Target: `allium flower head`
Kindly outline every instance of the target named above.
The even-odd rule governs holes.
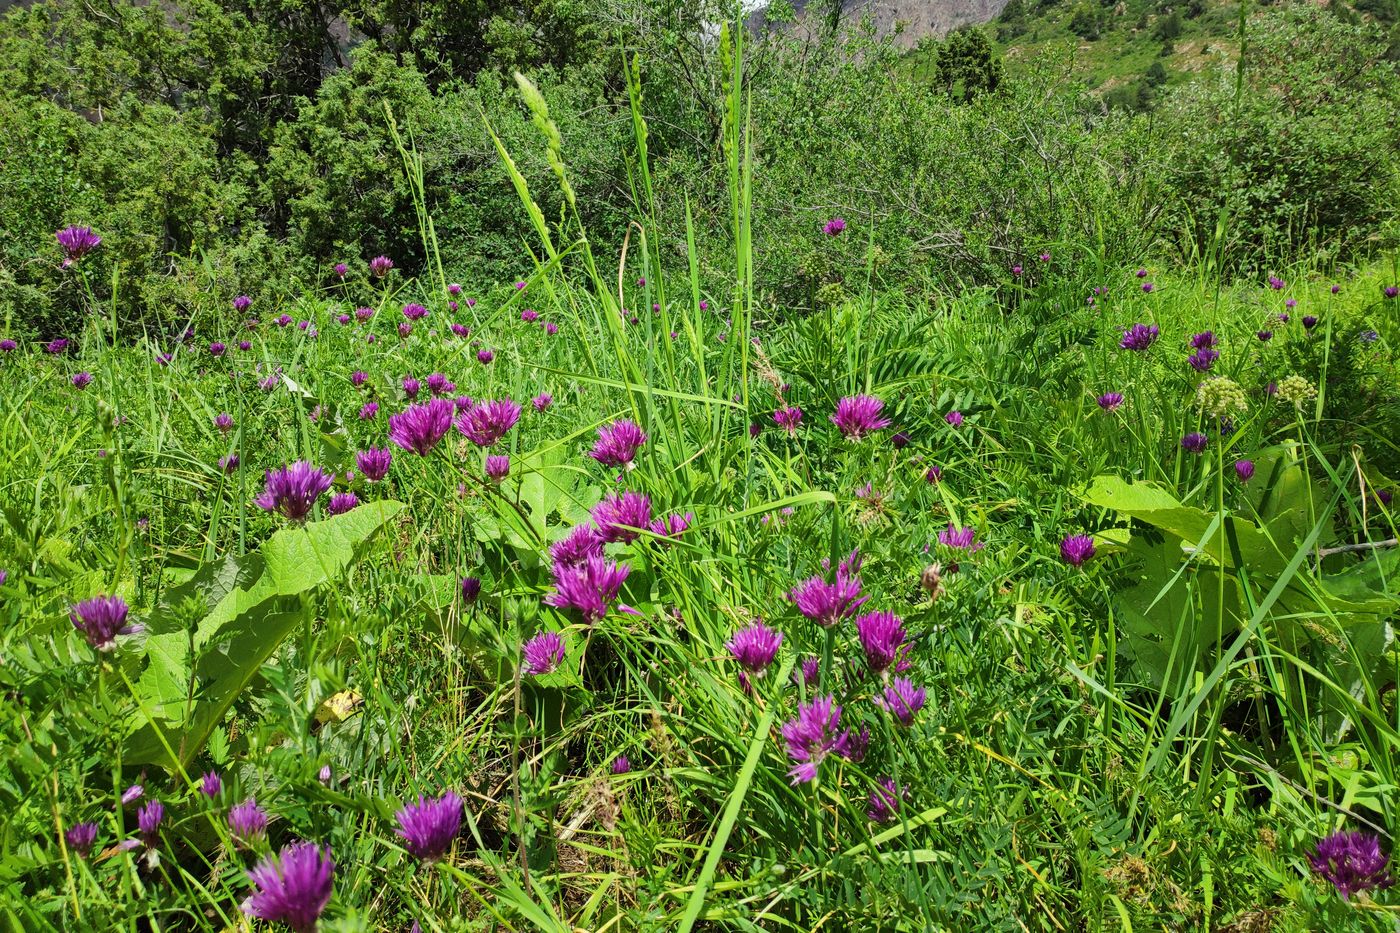
[[[546,604],[562,609],[576,609],[590,625],[602,620],[617,597],[622,584],[631,570],[628,566],[615,563],[600,556],[590,556],[576,565],[556,564],[552,570],[555,583],[555,592],[545,597]]]
[[[1311,315],[1304,315],[1302,319],[1302,323],[1305,329],[1310,330],[1314,329],[1320,320],[1315,316]]]
[[[828,755],[845,753],[844,757],[851,757],[853,739],[849,732],[840,730],[841,707],[835,703],[833,696],[815,697],[810,703],[799,704],[795,718],[784,723],[781,730],[788,756],[796,763],[788,772],[793,784],[810,782],[816,778],[819,767]]]
[[[574,527],[567,537],[550,546],[550,556],[555,564],[567,566],[581,564],[591,557],[602,557],[604,541],[593,525],[581,524]]]
[[[631,764],[626,755],[619,755],[612,763],[610,767],[611,773],[615,775],[628,774],[631,770]]]
[[[1241,459],[1234,462],[1234,467],[1238,480],[1242,483],[1247,483],[1253,476],[1255,472],[1255,466],[1252,461],[1245,459]]]
[[[69,346],[70,342],[67,338],[57,338],[45,344],[44,351],[52,355],[60,355],[66,352]]]
[[[65,253],[65,258],[62,264],[65,269],[101,244],[102,238],[94,233],[90,227],[71,225],[56,232],[55,236],[58,243]]]
[[[926,693],[923,687],[916,688],[908,678],[895,678],[884,688],[883,695],[876,700],[877,704],[892,714],[900,724],[907,727],[912,725],[915,716],[925,705]]]
[[[1187,360],[1192,369],[1198,372],[1208,372],[1219,358],[1219,352],[1209,348],[1204,348],[1195,351]]]
[[[953,410],[947,413],[944,419],[946,423],[953,427],[960,427],[964,421],[964,417],[960,411]]]
[[[647,442],[647,436],[635,422],[627,419],[621,419],[598,429],[599,438],[587,455],[607,467],[622,467],[630,469],[641,446]]]
[[[464,603],[469,604],[475,603],[480,595],[482,584],[480,578],[469,576],[463,576],[459,582],[459,592]]]
[[[820,667],[820,659],[814,655],[803,658],[793,673],[794,681],[804,686],[815,686],[818,682]]]
[[[829,583],[821,576],[814,576],[801,583],[790,592],[789,597],[802,615],[824,628],[832,627],[845,618],[851,617],[868,598],[861,594],[862,582],[859,575],[860,559],[858,552],[853,552],[847,560],[840,563],[833,582]]]
[[[552,405],[554,400],[552,394],[545,392],[535,397],[531,401],[532,405],[536,411],[541,413],[547,411]]]
[[[619,495],[608,495],[592,509],[591,515],[603,540],[607,542],[631,542],[638,537],[639,529],[648,529],[651,519],[651,502],[644,494],[629,491]]]
[[[831,219],[824,224],[823,231],[827,236],[836,236],[842,233],[846,227],[846,223],[843,218],[838,216]]]
[[[1139,352],[1147,350],[1159,337],[1159,327],[1154,324],[1149,325],[1140,323],[1135,323],[1125,331],[1118,345],[1123,349]]]
[[[890,421],[881,417],[884,405],[881,399],[866,395],[847,396],[839,400],[836,410],[829,419],[850,440],[859,440],[871,433],[889,426]]]
[[[420,391],[421,385],[419,380],[411,376],[405,376],[402,380],[402,388],[406,397],[411,400],[416,399]]]
[[[477,356],[478,361],[483,365],[490,364],[494,359],[494,352],[488,348],[483,348],[478,351]]]
[[[942,475],[942,468],[936,465],[930,465],[924,473],[924,480],[931,485],[940,483]]]
[[[686,531],[694,521],[694,512],[687,512],[683,514],[677,513],[657,518],[651,521],[648,528],[652,533],[660,537],[669,538],[677,537]]]
[[[228,433],[234,426],[234,421],[231,415],[227,413],[221,413],[215,417],[213,422],[215,427],[222,433]]]
[[[938,533],[937,539],[940,544],[951,549],[960,550],[976,551],[983,548],[983,543],[976,541],[976,531],[972,526],[960,527],[950,523],[945,530]]]
[[[258,507],[270,512],[275,511],[294,522],[302,522],[308,517],[318,498],[332,486],[333,477],[306,461],[296,461],[290,465],[266,473],[264,491],[253,500]]]
[[[1227,377],[1217,377],[1205,380],[1198,385],[1195,397],[1195,405],[1198,410],[1219,420],[1223,420],[1234,414],[1245,411],[1248,406],[1246,392],[1236,383]]]
[[[359,418],[362,420],[373,420],[377,415],[379,408],[379,403],[371,401],[362,406],[359,412]]]
[[[1379,837],[1370,833],[1338,831],[1320,840],[1309,859],[1312,869],[1333,884],[1344,900],[1364,891],[1389,887],[1393,881],[1387,869],[1388,857],[1380,851]]]
[[[1300,407],[1306,402],[1318,396],[1316,387],[1297,374],[1292,374],[1279,381],[1276,394],[1280,400]]]
[[[735,632],[724,645],[743,669],[755,675],[760,675],[771,665],[783,640],[782,634],[770,628],[760,620]]]
[[[1203,332],[1192,335],[1190,339],[1190,346],[1195,350],[1213,348],[1218,345],[1218,340],[1212,331],[1207,330]]]
[[[1274,290],[1281,290],[1285,287],[1285,283],[1282,279],[1270,274],[1268,278],[1269,287]]]
[[[1142,282],[1141,288],[1144,293],[1150,293],[1154,291],[1155,287],[1154,283],[1150,282]]]
[[[1267,342],[1272,339],[1274,335],[1272,331],[1268,330],[1259,330],[1256,335],[1258,340],[1262,342]]]
[[[245,843],[251,843],[258,838],[265,835],[268,824],[268,815],[258,805],[255,798],[250,798],[230,808],[227,818],[227,824],[231,835],[236,839]]]
[[[1209,444],[1209,439],[1207,435],[1197,432],[1187,433],[1181,440],[1180,445],[1183,449],[1189,452],[1198,454],[1204,452],[1207,448]]]
[[[796,406],[787,406],[774,411],[772,418],[776,425],[783,428],[790,434],[794,433],[801,422],[803,415],[801,408]]]
[[[428,313],[428,309],[421,304],[413,303],[407,303],[402,308],[402,315],[409,321],[418,321],[425,317]]]
[[[91,647],[99,651],[109,651],[116,647],[116,636],[138,632],[138,627],[127,623],[129,609],[123,598],[116,596],[97,596],[71,606],[70,614],[71,623],[85,636]]]
[[[1064,538],[1060,545],[1060,553],[1063,560],[1077,568],[1095,556],[1095,545],[1092,537],[1085,535],[1069,535]]]
[[[510,461],[508,456],[502,455],[491,455],[486,458],[484,469],[488,480],[494,483],[501,483],[508,476],[510,468]]]
[[[348,274],[348,266],[344,263],[336,263],[333,268],[334,274],[340,279],[344,279]]]
[[[95,844],[98,828],[96,822],[83,822],[71,826],[63,835],[68,848],[81,858],[87,858]]]
[[[218,796],[222,789],[222,780],[220,775],[214,771],[208,771],[202,775],[199,786],[199,791],[207,797],[212,798]]]
[[[520,318],[521,321],[527,323],[533,323],[537,321],[539,317],[538,312],[532,309],[525,309],[521,311]]]
[[[436,396],[449,394],[455,390],[455,384],[451,383],[444,374],[435,372],[431,374],[426,378],[425,382],[431,393]]]
[[[1117,410],[1122,404],[1124,400],[1122,393],[1116,392],[1108,392],[1099,396],[1096,401],[1099,407],[1106,412],[1112,412]]]
[[[330,516],[339,515],[352,510],[360,504],[355,492],[347,492],[333,494],[328,503],[327,511]]]
[[[250,916],[271,922],[284,922],[296,933],[312,933],[331,896],[335,867],[329,850],[306,841],[284,847],[278,856],[268,856],[247,874],[255,887],[255,892],[241,904],[242,911]]]
[[[438,398],[421,404],[412,405],[389,418],[389,440],[401,448],[425,456],[439,443],[452,425],[453,402]]]
[[[566,650],[563,639],[558,633],[550,631],[537,634],[523,644],[522,651],[525,674],[540,676],[553,672],[564,661]]]
[[[481,447],[491,447],[501,440],[508,431],[518,422],[521,412],[521,407],[510,399],[477,402],[473,407],[459,415],[455,422],[457,429],[473,443]]]
[[[866,657],[867,665],[873,675],[881,676],[906,653],[905,644],[907,636],[901,619],[892,613],[885,611],[875,611],[858,616],[855,621],[857,634]]]
[[[374,276],[381,278],[388,274],[390,270],[394,267],[394,263],[387,256],[379,255],[370,260],[369,267]]]
[[[0,352],[10,353],[14,351],[18,346],[17,342],[9,338],[0,340]]]
[[[876,786],[871,792],[868,799],[867,816],[871,821],[880,824],[886,823],[898,815],[902,800],[908,799],[908,788],[900,790],[892,778],[887,777],[878,781]]]
[[[138,811],[138,829],[147,848],[153,847],[157,844],[160,826],[164,819],[165,811],[163,804],[158,799],[152,799]]]
[[[371,482],[378,482],[383,480],[388,474],[392,461],[392,453],[390,449],[370,448],[356,453],[356,467],[365,478]]]
[[[70,379],[71,384],[77,389],[82,390],[86,388],[94,379],[90,372],[82,371],[73,375]]]
[[[546,334],[549,336],[555,336],[558,332],[558,325],[553,322],[545,322],[543,326]]]
[[[1383,290],[1383,294],[1386,299],[1394,299],[1398,296],[1400,296],[1400,286],[1386,286]]]
[[[127,788],[120,797],[120,802],[122,806],[126,806],[139,799],[144,795],[144,787],[138,783]]]
[[[405,846],[412,855],[425,861],[434,861],[441,858],[450,848],[460,829],[463,806],[462,799],[451,790],[436,798],[419,796],[417,804],[407,804],[395,814],[399,826],[395,833],[405,841]]]
[[[251,306],[253,302],[250,296],[243,294],[235,297],[232,301],[232,306],[236,313],[242,314],[246,312]]]

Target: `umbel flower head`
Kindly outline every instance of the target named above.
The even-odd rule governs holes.
[[[801,614],[825,629],[831,627],[843,619],[851,616],[869,598],[861,594],[862,584],[859,574],[861,561],[858,551],[854,551],[847,559],[839,564],[834,582],[828,583],[820,576],[811,577],[793,589],[789,595]]]
[[[591,515],[598,528],[600,535],[605,542],[630,542],[638,538],[640,529],[648,529],[651,521],[651,504],[648,497],[640,493],[629,491],[619,495],[608,495],[592,509]]]
[[[647,436],[635,422],[627,419],[622,419],[598,429],[599,437],[587,455],[607,467],[624,467],[630,470],[638,450],[648,440]]]
[[[1118,345],[1123,349],[1138,352],[1146,351],[1159,337],[1159,327],[1154,324],[1135,323],[1125,331]]]
[[[1309,858],[1312,869],[1333,884],[1343,899],[1349,899],[1352,895],[1369,890],[1389,887],[1393,881],[1387,869],[1388,857],[1381,852],[1378,837],[1370,833],[1338,831],[1320,840]]]
[[[453,403],[447,399],[435,398],[425,403],[412,405],[389,418],[389,440],[401,448],[425,456],[439,443],[452,425]]]
[[[873,675],[882,676],[901,657],[907,636],[901,619],[892,613],[885,611],[875,611],[858,616],[855,623],[858,637],[866,657],[867,665]]]
[[[1217,419],[1222,420],[1247,409],[1247,398],[1243,389],[1233,380],[1227,377],[1217,377],[1203,380],[1197,387],[1195,398],[1195,405],[1198,410]]]
[[[247,874],[255,887],[254,893],[241,904],[242,911],[250,916],[271,922],[281,921],[298,933],[312,933],[331,896],[335,867],[329,850],[307,841],[285,846],[278,856],[268,856]]]
[[[1075,567],[1080,567],[1095,555],[1095,546],[1091,536],[1083,535],[1069,535],[1064,538],[1060,545],[1060,553],[1063,560]]]
[[[541,632],[526,641],[522,647],[522,652],[524,672],[529,675],[540,676],[553,672],[565,658],[566,652],[563,638],[557,632]]]
[[[1309,400],[1317,396],[1317,388],[1298,374],[1292,374],[1279,381],[1276,395],[1280,400],[1299,407]]]
[[[58,243],[65,253],[65,258],[62,265],[65,269],[101,244],[102,238],[94,233],[90,227],[71,225],[55,233]]]
[[[253,500],[255,505],[267,511],[280,513],[290,521],[301,522],[308,517],[318,498],[332,486],[333,477],[306,461],[297,461],[278,470],[268,471],[265,475],[265,487],[262,493]]]
[[[521,407],[509,399],[478,402],[459,415],[455,423],[458,430],[474,444],[481,447],[492,447],[520,420]]]
[[[545,597],[546,604],[562,609],[576,609],[590,625],[602,620],[617,597],[622,584],[630,572],[630,568],[605,559],[601,556],[590,556],[583,561],[573,565],[555,564],[553,571],[556,591]]]
[[[419,796],[417,804],[407,804],[395,814],[399,826],[395,833],[405,840],[405,846],[412,855],[425,861],[435,861],[445,854],[458,834],[462,817],[463,803],[460,797],[450,790],[436,798]]]
[[[884,405],[883,401],[877,397],[865,395],[846,396],[839,400],[837,407],[830,420],[849,440],[859,440],[873,432],[889,426],[891,422],[881,417]]]
[[[735,632],[727,642],[725,646],[742,668],[755,675],[760,675],[771,665],[783,640],[782,634],[772,629],[761,621],[756,622]]]
[[[793,784],[810,782],[816,778],[820,764],[832,753],[857,761],[863,756],[868,734],[853,736],[850,730],[840,730],[841,706],[835,704],[833,696],[815,697],[810,703],[799,704],[795,718],[784,723],[781,730],[788,755],[795,763],[789,772]]]
[[[123,599],[117,596],[99,596],[74,604],[70,611],[70,618],[75,628],[82,632],[92,647],[99,651],[109,651],[116,648],[116,636],[131,634],[139,630],[138,626],[127,624],[129,608]]]

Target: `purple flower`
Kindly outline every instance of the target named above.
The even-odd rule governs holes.
[[[640,447],[648,441],[647,436],[635,422],[627,419],[622,419],[598,429],[599,438],[587,455],[607,467],[623,467],[630,470]]]
[[[514,283],[515,290],[523,290],[526,286],[527,283],[523,281],[518,281]]]
[[[387,475],[392,462],[392,451],[387,448],[381,449],[372,448],[356,453],[356,467],[370,482],[377,482],[383,480]]]
[[[79,390],[85,389],[93,380],[92,376],[89,372],[83,371],[73,375],[70,380],[72,385]]]
[[[523,309],[520,315],[521,321],[527,323],[533,323],[538,320],[540,314],[532,309]]]
[[[648,529],[651,519],[651,503],[644,494],[629,491],[619,495],[608,495],[592,509],[591,515],[599,530],[600,535],[604,541],[628,543],[636,539],[640,529]]]
[[[120,797],[120,802],[122,806],[126,806],[142,797],[144,793],[144,787],[138,783],[127,788]]]
[[[163,804],[159,800],[153,799],[138,811],[138,829],[144,843],[150,849],[158,843],[159,830],[165,813]]]
[[[234,424],[232,416],[227,413],[221,413],[215,417],[213,422],[215,427],[222,433],[227,433],[233,428]]]
[[[543,327],[547,336],[555,336],[558,332],[558,325],[553,322],[544,322]]]
[[[462,324],[453,322],[450,326],[450,329],[454,335],[464,339],[468,337],[471,333],[470,328]]]
[[[677,513],[655,519],[650,522],[648,529],[657,536],[667,538],[675,538],[687,530],[694,521],[694,512],[687,512],[683,514]]]
[[[594,624],[603,619],[617,595],[630,570],[628,566],[615,563],[600,556],[590,556],[578,564],[554,564],[553,571],[556,591],[545,597],[545,604],[562,609],[572,608],[580,612],[587,623]]]
[[[464,435],[478,447],[493,447],[518,421],[521,413],[521,406],[508,399],[475,403],[473,407],[459,415],[455,423],[458,431]]]
[[[17,349],[18,344],[12,339],[7,338],[0,341],[0,352],[10,353]]]
[[[455,384],[449,381],[445,375],[441,373],[432,373],[426,378],[425,382],[431,393],[436,396],[449,394],[455,390]]]
[[[1051,253],[1045,252],[1040,254],[1038,258],[1040,262],[1049,262],[1051,258]]]
[[[761,675],[772,663],[783,640],[782,634],[770,628],[761,621],[756,622],[735,632],[725,645],[738,663],[746,671],[755,675]]]
[[[550,556],[556,565],[570,566],[583,563],[592,557],[602,557],[604,540],[593,526],[581,524],[574,527],[568,536],[552,545],[550,549]]]
[[[1185,450],[1189,452],[1198,454],[1203,452],[1207,447],[1210,439],[1204,434],[1196,432],[1192,432],[1184,436],[1180,442],[1180,446]]]
[[[828,628],[851,616],[869,598],[861,594],[862,582],[859,575],[861,561],[858,552],[854,552],[844,561],[839,563],[834,582],[828,583],[820,576],[813,576],[797,586],[788,594],[802,615],[822,627]]]
[[[232,307],[237,313],[242,314],[246,312],[251,306],[253,302],[251,298],[246,294],[235,297],[232,302]]]
[[[1060,553],[1063,560],[1077,568],[1095,556],[1095,545],[1092,537],[1085,535],[1069,535],[1064,538],[1060,545]]]
[[[945,530],[939,532],[937,537],[939,544],[952,549],[974,551],[979,550],[984,546],[982,542],[977,542],[975,529],[970,526],[964,527],[958,527],[950,523]]]
[[[628,758],[624,755],[619,755],[612,763],[610,769],[612,774],[617,775],[625,774],[631,772],[631,764]]]
[[[421,385],[419,380],[411,376],[405,376],[402,381],[402,386],[404,393],[409,400],[415,400],[420,391]]]
[[[891,439],[892,446],[896,449],[902,449],[908,446],[911,439],[909,434],[903,430],[893,435]]]
[[[362,420],[371,420],[376,417],[379,409],[379,403],[371,401],[362,406],[359,412],[359,418]]]
[[[428,313],[427,308],[417,303],[409,303],[402,306],[402,313],[405,318],[410,321],[417,321],[425,317]]]
[[[963,423],[964,417],[960,411],[949,411],[945,416],[945,422],[955,428],[960,427]]]
[[[1120,340],[1119,346],[1123,349],[1139,352],[1147,350],[1159,337],[1159,327],[1154,324],[1150,325],[1135,323],[1125,331],[1123,336]]]
[[[1268,342],[1274,335],[1272,331],[1268,330],[1259,330],[1256,335],[1261,342]]]
[[[268,856],[247,874],[257,890],[240,906],[244,913],[269,922],[285,922],[295,933],[312,933],[331,896],[335,866],[329,851],[307,841],[283,847],[279,856]]]
[[[563,638],[556,632],[548,631],[539,633],[524,643],[522,650],[525,674],[536,676],[546,675],[556,670],[565,658],[566,650]]]
[[[1190,346],[1194,349],[1202,349],[1213,348],[1218,345],[1217,339],[1213,332],[1208,330],[1203,332],[1192,335],[1190,339]]]
[[[46,352],[52,355],[60,355],[67,351],[70,341],[66,338],[57,338],[45,344],[44,348]]]
[[[823,227],[823,232],[828,236],[834,237],[843,232],[846,227],[846,223],[843,218],[838,216],[826,222]]]
[[[942,468],[936,465],[932,465],[925,471],[924,476],[925,481],[932,485],[941,482]]]
[[[1333,284],[1330,290],[1333,295],[1340,293],[1341,288],[1339,284]]]
[[[222,780],[219,774],[214,771],[208,771],[202,775],[199,787],[200,792],[207,797],[212,798],[218,796],[222,788]]]
[[[1290,315],[1286,313],[1279,313],[1276,317],[1279,322],[1285,324],[1289,323],[1290,319]]]
[[[348,273],[348,266],[344,263],[338,263],[334,265],[333,270],[334,274],[340,279],[344,279]]]
[[[873,675],[881,676],[908,651],[904,648],[907,636],[901,619],[892,613],[885,611],[876,611],[857,616],[855,623],[858,637],[866,657],[867,665]]]
[[[389,417],[389,440],[401,448],[425,457],[440,442],[452,425],[453,404],[449,400],[437,398],[422,404],[411,405],[402,412]]]
[[[552,405],[554,400],[552,394],[545,392],[531,399],[532,405],[537,412],[543,412],[549,409]]]
[[[210,343],[208,348],[211,355],[216,357],[220,357],[224,355],[227,349],[226,345],[223,342],[215,341]]]
[[[238,343],[238,347],[240,351],[247,351],[251,349],[251,342],[247,340],[240,340]]]
[[[478,351],[477,356],[478,361],[483,365],[490,364],[494,359],[494,352],[488,348],[483,348]]]
[[[774,411],[772,418],[776,425],[780,426],[790,434],[794,434],[802,419],[803,413],[799,406],[787,406]]]
[[[239,841],[250,844],[259,838],[265,835],[268,824],[268,815],[258,805],[255,798],[250,798],[232,807],[227,816],[227,824],[231,835]]]
[[[64,837],[67,846],[81,858],[87,858],[93,847],[96,839],[98,828],[96,822],[84,822],[73,825],[65,832]]]
[[[808,656],[802,660],[797,670],[794,671],[794,680],[806,686],[812,686],[817,683],[819,675],[819,659],[815,656]]]
[[[1218,351],[1208,348],[1198,350],[1187,359],[1189,364],[1196,372],[1206,372],[1210,370],[1220,355]]]
[[[1270,275],[1268,278],[1269,287],[1274,290],[1282,290],[1285,286],[1285,282],[1276,276]]]
[[[1378,836],[1368,833],[1339,831],[1320,840],[1309,859],[1312,869],[1333,884],[1344,900],[1349,900],[1352,895],[1369,890],[1389,887],[1393,883],[1387,868],[1388,857],[1381,852]]]
[[[354,313],[355,320],[362,322],[368,321],[376,311],[372,308],[368,307],[357,307]]]
[[[1304,315],[1302,319],[1302,323],[1305,329],[1311,330],[1317,326],[1318,322],[1318,317],[1311,315]]]
[[[888,426],[892,422],[880,417],[885,403],[877,397],[863,395],[840,398],[835,412],[829,419],[850,440],[859,440],[872,432]]]
[[[1152,282],[1142,282],[1141,288],[1144,293],[1150,293],[1154,290],[1155,286]]]
[[[373,275],[379,278],[385,277],[394,266],[394,262],[385,256],[379,255],[370,260],[369,267]]]
[[[509,475],[510,463],[509,457],[504,455],[489,455],[486,459],[484,468],[487,478],[493,483],[500,483]]]
[[[793,784],[810,782],[816,778],[820,764],[833,752],[851,758],[853,739],[849,731],[840,731],[841,706],[835,704],[833,696],[815,697],[809,704],[798,704],[796,718],[784,723],[781,730],[788,756],[796,763],[788,772]]]
[[[900,724],[906,727],[911,726],[915,716],[925,705],[926,693],[924,688],[915,688],[911,680],[907,678],[894,678],[884,689],[882,697],[877,698],[876,703],[896,717]]]
[[[65,269],[94,249],[102,242],[102,238],[94,233],[90,227],[71,225],[55,233],[56,240],[65,253],[65,258],[62,264]]]
[[[440,859],[450,848],[460,829],[463,806],[462,799],[451,790],[436,798],[419,796],[417,804],[407,804],[396,813],[398,828],[395,833],[405,840],[405,846],[411,854],[422,860],[431,862]]]
[[[1012,275],[1016,277],[1020,277],[1023,273],[1023,267],[1018,264],[1011,266],[1011,270]]]
[[[479,578],[468,576],[463,576],[459,582],[459,592],[463,602],[467,604],[472,604],[476,602],[480,595],[482,583]]]
[[[871,792],[868,799],[867,816],[871,821],[880,824],[886,823],[898,815],[902,799],[908,799],[908,789],[900,790],[892,778],[887,777],[878,781],[876,786]]]
[[[70,619],[75,628],[83,633],[91,647],[99,651],[109,651],[116,648],[116,636],[131,634],[139,630],[138,626],[127,624],[129,608],[122,598],[115,596],[99,596],[72,605],[70,612]]]
[[[289,314],[283,313],[273,320],[278,326],[285,328],[294,322],[292,318]]]
[[[332,495],[328,503],[327,510],[328,514],[332,516],[342,514],[352,510],[360,504],[357,495],[352,492],[343,492]]]
[[[318,498],[332,486],[333,477],[306,461],[296,461],[290,465],[265,474],[265,489],[253,502],[258,507],[270,512],[275,511],[294,522],[302,522],[308,517]]]
[[[1140,279],[1145,278],[1148,274],[1148,270],[1145,268],[1140,268],[1135,272],[1135,276]]]
[[[1108,392],[1099,396],[1096,401],[1100,408],[1106,412],[1112,412],[1117,410],[1122,404],[1124,400],[1122,393],[1116,392]]]
[[[1383,294],[1386,299],[1394,299],[1398,296],[1400,296],[1400,286],[1388,286],[1383,289]]]

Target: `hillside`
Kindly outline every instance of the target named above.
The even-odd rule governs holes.
[[[878,35],[893,35],[896,46],[912,50],[925,38],[940,38],[956,28],[988,22],[997,16],[1007,4],[1008,0],[842,0],[842,21],[851,25],[869,16]],[[799,28],[821,22],[829,8],[828,0],[792,0]]]

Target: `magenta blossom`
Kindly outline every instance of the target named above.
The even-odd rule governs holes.
[[[566,655],[566,647],[563,639],[557,632],[541,632],[524,643],[522,650],[524,672],[529,675],[539,676],[551,673],[562,663]]]
[[[859,440],[877,430],[887,427],[892,422],[880,417],[885,403],[875,396],[857,395],[841,398],[830,420],[850,440]]]
[[[846,227],[846,223],[843,218],[838,216],[833,218],[825,223],[823,227],[823,232],[828,236],[834,237],[842,233]]]
[[[55,236],[58,243],[65,253],[65,258],[62,265],[67,268],[93,250],[102,242],[102,238],[94,233],[90,227],[71,225],[56,232]]]
[[[938,534],[938,542],[943,546],[957,550],[977,551],[983,548],[983,543],[976,541],[976,530],[970,526],[964,527],[958,527],[950,523],[947,528]]]
[[[1095,545],[1092,537],[1084,535],[1069,535],[1064,538],[1060,545],[1060,553],[1063,560],[1077,568],[1095,556]]]
[[[853,552],[849,557],[838,565],[834,582],[829,583],[819,576],[811,577],[793,589],[789,595],[801,614],[825,629],[831,627],[843,619],[851,616],[869,598],[861,594],[862,582],[859,576],[861,561],[858,552]]]
[[[651,519],[651,502],[644,494],[629,491],[619,495],[608,495],[592,509],[591,515],[603,540],[609,542],[631,542],[637,538],[640,529],[648,529]]]
[[[694,521],[694,512],[687,512],[683,514],[677,513],[652,520],[648,529],[654,534],[660,537],[671,538],[677,537],[687,530]]]
[[[546,412],[552,405],[554,400],[552,394],[545,392],[531,399],[532,405],[537,412]]]
[[[389,417],[389,439],[399,447],[423,456],[430,452],[443,438],[452,424],[453,403],[445,399],[436,398],[424,403],[410,406],[402,412]]]
[[[591,525],[580,524],[574,527],[568,536],[552,545],[549,550],[551,558],[556,565],[569,566],[581,564],[591,557],[602,557],[604,542],[598,531]]]
[[[647,436],[635,422],[627,419],[622,419],[598,429],[599,437],[587,455],[607,467],[621,467],[631,469],[635,458],[641,446],[647,442]]]
[[[451,790],[437,798],[419,797],[416,804],[407,804],[395,814],[398,825],[395,833],[404,840],[406,849],[414,856],[424,861],[436,861],[446,854],[459,832],[462,817],[463,803],[460,797]]]
[[[264,491],[253,500],[258,507],[270,512],[277,512],[293,522],[305,521],[320,496],[332,486],[333,477],[306,461],[297,461],[289,465],[266,473]]]
[[[772,663],[783,640],[782,634],[770,628],[761,621],[756,621],[749,626],[739,630],[726,642],[725,646],[744,670],[756,676],[761,675]]]
[[[1371,833],[1338,831],[1320,840],[1309,859],[1312,869],[1333,884],[1344,900],[1349,900],[1352,895],[1369,890],[1388,888],[1393,881],[1387,868],[1388,858],[1380,849],[1379,838]]]
[[[556,564],[553,569],[556,591],[545,598],[546,604],[561,609],[576,609],[590,625],[602,620],[617,597],[622,585],[630,571],[629,567],[607,560],[600,556],[591,556],[576,565]]]
[[[470,409],[459,415],[455,423],[458,430],[477,446],[484,447],[494,446],[518,422],[521,412],[520,406],[509,399],[478,402]]]
[[[856,630],[871,673],[882,677],[906,652],[906,632],[899,617],[888,611],[877,611],[864,614],[856,618]]]
[[[787,754],[796,763],[788,772],[793,784],[806,783],[815,779],[820,765],[832,753],[855,761],[863,756],[865,737],[853,736],[849,730],[840,730],[841,707],[835,703],[832,696],[814,698],[809,704],[799,704],[795,718],[784,723],[781,732],[787,747]]]
[[[784,429],[790,434],[794,434],[801,422],[803,415],[801,408],[794,406],[787,406],[774,411],[772,418],[775,423]]]
[[[242,903],[241,910],[250,916],[271,922],[281,921],[297,933],[314,933],[320,916],[329,902],[332,890],[335,866],[329,850],[308,842],[302,842],[284,847],[278,856],[268,856],[247,874],[255,887],[254,893]]]
[[[73,605],[70,610],[70,619],[75,628],[82,632],[91,647],[104,652],[113,650],[116,646],[116,636],[133,634],[140,630],[139,626],[127,623],[129,609],[124,600],[117,596],[97,596]]]
[[[392,451],[387,448],[380,449],[370,448],[356,453],[356,466],[369,482],[379,482],[387,476],[392,462]]]
[[[925,706],[926,694],[924,688],[916,688],[908,678],[895,678],[884,688],[883,696],[877,698],[876,703],[893,715],[900,724],[906,727],[912,725],[915,715]]]

